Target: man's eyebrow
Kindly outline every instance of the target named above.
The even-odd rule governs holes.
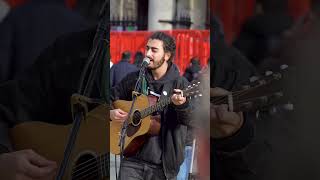
[[[146,48],[149,49],[150,48],[154,50],[158,50],[160,48],[155,47],[151,47],[147,45]]]

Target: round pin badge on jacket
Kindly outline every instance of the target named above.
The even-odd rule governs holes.
[[[167,92],[165,91],[163,91],[163,95],[167,96]]]

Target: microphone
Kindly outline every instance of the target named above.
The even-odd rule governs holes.
[[[146,56],[143,60],[142,64],[141,62],[140,68],[143,68],[147,67],[150,63],[150,59],[147,57]]]

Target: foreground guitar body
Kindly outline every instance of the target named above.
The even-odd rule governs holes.
[[[157,134],[160,128],[160,124],[155,120],[151,119],[148,115],[147,117],[143,118],[139,126],[133,126],[129,118],[129,124],[125,138],[124,151],[124,155],[129,156],[135,154],[137,151],[143,144],[150,134]],[[111,153],[116,154],[120,154],[120,148],[119,144],[122,125],[121,123],[110,121],[110,149]],[[134,109],[133,107],[133,112],[136,110],[142,110],[148,107],[150,103],[148,97],[144,95],[141,95],[136,98]],[[129,112],[131,107],[132,101],[117,100],[113,104],[115,109],[119,108],[125,111],[125,112]]]
[[[69,162],[64,175],[63,180],[75,180],[79,179],[86,180],[90,180],[109,179],[109,164],[108,155],[109,150],[108,145],[109,145],[108,128],[108,123],[107,119],[109,110],[106,105],[101,105],[88,113],[85,120],[81,122],[81,127],[80,127],[75,145],[70,157]],[[72,125],[67,125],[65,126],[49,124],[40,122],[26,122],[28,123],[23,123],[16,126],[10,131],[11,139],[16,150],[31,149],[48,159],[55,161],[60,165],[64,157],[64,150],[68,140],[69,135]]]

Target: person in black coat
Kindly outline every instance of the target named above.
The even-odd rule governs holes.
[[[110,83],[111,87],[113,87],[117,84],[128,74],[132,72],[138,71],[139,69],[134,65],[129,62],[130,61],[131,53],[128,51],[122,53],[122,57],[120,62],[116,64],[113,65],[110,70]]]
[[[177,93],[188,86],[188,81],[180,75],[178,68],[172,62],[174,58],[176,48],[174,40],[172,37],[162,32],[154,32],[148,39],[146,47],[146,56],[151,60],[146,70],[145,78],[142,78],[141,89],[141,93],[161,100],[167,97],[171,97],[172,103],[162,109],[158,110],[154,115],[160,115],[161,119],[161,128],[159,134],[148,137],[142,148],[132,156],[125,156],[121,161],[120,173],[119,178],[125,180],[136,179],[155,180],[175,179],[178,173],[180,166],[184,159],[184,149],[186,145],[187,131],[187,127],[192,124],[190,115],[191,111],[191,106],[186,98]],[[111,89],[111,101],[122,100],[132,100],[132,91],[134,91],[136,82],[139,76],[139,72],[129,73],[118,85]],[[121,109],[114,109],[110,111],[110,120],[118,122],[124,122],[129,114]]]
[[[239,36],[234,41],[233,45],[240,50],[243,55],[247,57],[250,62],[256,66],[259,66],[264,59],[274,55],[278,51],[281,46],[284,39],[289,30],[293,27],[294,23],[293,19],[288,13],[288,0],[260,0],[256,2],[259,3],[262,11],[258,13],[254,16],[249,18],[243,25],[240,32]]]

